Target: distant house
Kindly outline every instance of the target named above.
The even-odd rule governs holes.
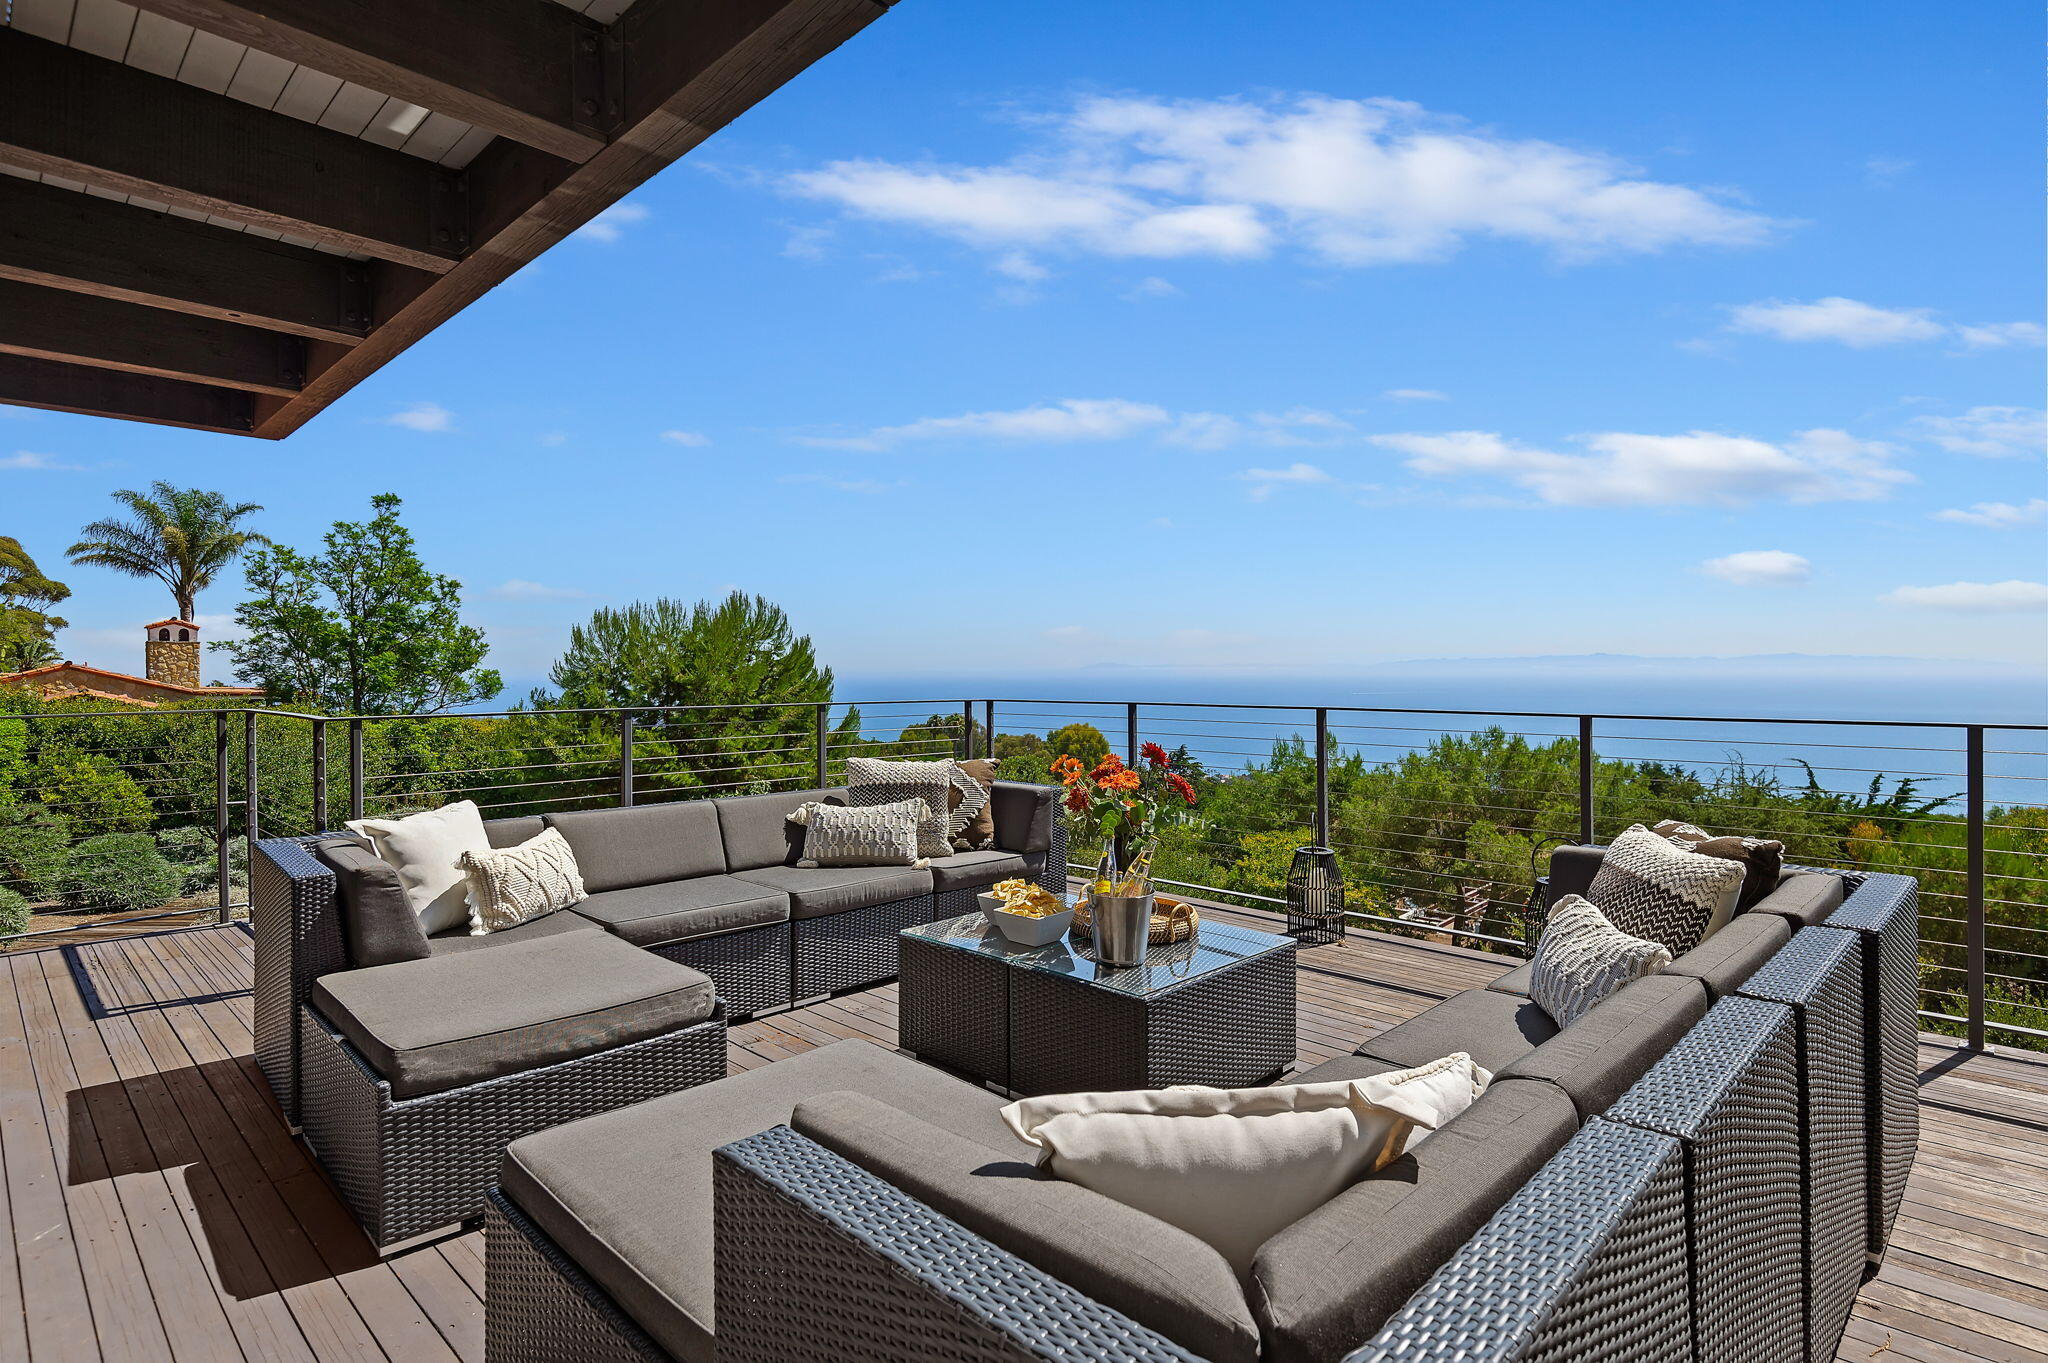
[[[145,625],[145,676],[121,673],[69,660],[0,676],[0,686],[33,687],[44,699],[80,697],[151,707],[171,702],[203,698],[249,698],[263,696],[262,688],[200,684],[199,626],[190,621],[171,617]]]

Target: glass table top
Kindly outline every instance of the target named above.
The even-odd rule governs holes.
[[[1075,940],[1071,933],[1043,947],[1024,947],[1011,942],[979,911],[902,930],[904,936],[999,960],[1010,966],[1061,976],[1125,994],[1141,996],[1169,989],[1236,963],[1294,946],[1291,938],[1204,919],[1199,922],[1194,939],[1149,947],[1142,965],[1116,966],[1099,962],[1088,939]]]

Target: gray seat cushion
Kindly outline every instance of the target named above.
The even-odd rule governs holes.
[[[1527,996],[1530,992],[1533,964],[1526,962],[1491,982],[1485,987],[1494,991]]]
[[[1259,1333],[1233,1271],[1218,1251],[1185,1231],[1087,1188],[1043,1174],[1030,1163],[995,1159],[986,1146],[942,1130],[893,1105],[859,1093],[836,1092],[807,1100],[796,1109],[791,1124],[798,1131],[880,1177],[955,1222],[1213,1363],[1256,1363]]]
[[[1783,877],[1774,891],[1756,904],[1749,912],[1775,914],[1791,920],[1796,926],[1813,926],[1821,924],[1842,902],[1844,897],[1844,881],[1838,876],[1807,872],[1790,872]]]
[[[596,923],[579,915],[572,909],[549,914],[501,931],[482,936],[472,936],[466,927],[435,934],[427,939],[431,954],[436,957],[504,947],[517,943],[558,936],[567,933],[599,930]]]
[[[1033,1153],[1012,1137],[998,1116],[1003,1098],[869,1042],[845,1041],[702,1086],[544,1131],[511,1143],[501,1168],[501,1187],[564,1251],[670,1353],[691,1362],[710,1359],[713,1316],[712,1149],[789,1121],[796,1104],[818,1094],[842,1090],[869,1094],[990,1150],[992,1158],[1029,1161]]]
[[[932,873],[927,869],[907,867],[768,867],[736,873],[736,878],[788,894],[793,918],[803,920],[931,894]]]
[[[931,860],[929,864],[935,893],[964,889],[984,889],[1000,880],[1030,876],[1031,870],[1023,854],[1004,851],[969,851]]]
[[[565,1061],[676,1030],[709,1017],[716,1003],[713,984],[701,973],[597,932],[576,932],[479,951],[330,974],[313,982],[312,1004],[389,1084],[394,1098],[414,1097]]]
[[[723,873],[727,870],[717,815],[709,801],[686,800],[665,804],[554,814],[547,819],[569,841],[587,891],[592,893]]]
[[[791,866],[801,858],[804,826],[789,823],[787,816],[800,805],[813,800],[845,805],[847,797],[844,787],[724,798],[710,802],[716,810],[727,859],[727,871],[738,872],[776,866]]]
[[[1469,1108],[1401,1157],[1271,1238],[1258,1252],[1251,1271],[1250,1304],[1262,1328],[1267,1363],[1331,1363],[1368,1339],[1578,1128],[1570,1100],[1549,1085],[1517,1080],[1497,1082]]]
[[[407,899],[395,868],[379,858],[366,842],[351,836],[318,841],[312,849],[317,859],[334,872],[344,940],[350,962],[359,968],[427,958],[432,951],[428,938]]]
[[[791,913],[789,895],[732,876],[716,875],[594,893],[574,907],[576,913],[593,920],[634,945],[649,947],[751,927],[788,921]]]
[[[1790,940],[1793,929],[1789,920],[1776,914],[1743,913],[1692,950],[1674,961],[1661,973],[1698,978],[1707,987],[1710,1002],[1735,992],[1748,977]]]
[[[1407,1067],[1365,1055],[1352,1054],[1332,1058],[1303,1071],[1284,1081],[1290,1084],[1302,1084],[1332,1082],[1346,1082],[1398,1070]]]
[[[1465,991],[1440,1002],[1423,1013],[1359,1045],[1356,1053],[1404,1067],[1426,1064],[1454,1052],[1467,1052],[1478,1065],[1496,1073],[1559,1034],[1557,1026],[1542,1009],[1524,997],[1480,988]]]
[[[1534,1051],[1496,1071],[1496,1079],[1518,1078],[1547,1081],[1558,1086],[1572,1099],[1582,1120],[1602,1113],[1706,1013],[1707,994],[1699,979],[1660,973],[1636,980],[1606,999]]]

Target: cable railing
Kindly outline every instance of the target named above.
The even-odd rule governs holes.
[[[2048,1050],[2048,950],[2048,866],[2048,725],[993,698],[763,702],[703,706],[528,709],[433,715],[333,715],[215,706],[103,711],[64,708],[0,714],[0,929],[17,900],[31,921],[0,943],[197,913],[227,921],[246,911],[247,849],[262,836],[301,835],[468,798],[493,817],[842,785],[851,756],[990,758],[1004,778],[1043,781],[1063,750],[1091,760],[1113,751],[1134,764],[1146,743],[1165,747],[1201,790],[1200,803],[1167,819],[1154,871],[1164,887],[1270,914],[1285,910],[1287,869],[1297,845],[1331,846],[1345,875],[1350,919],[1360,926],[1510,955],[1525,955],[1542,920],[1531,885],[1556,844],[1604,841],[1631,824],[1669,817],[1785,842],[1787,863],[1853,873],[1896,870],[1921,880],[1923,1020],[1981,1047],[1988,1036]],[[1101,850],[1077,831],[1071,869],[1089,871]]]

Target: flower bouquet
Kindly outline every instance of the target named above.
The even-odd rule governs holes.
[[[1088,893],[1077,906],[1073,926],[1077,934],[1092,933],[1094,900],[1120,904],[1143,900],[1152,940],[1170,941],[1193,934],[1195,918],[1191,905],[1158,903],[1150,874],[1163,809],[1177,801],[1183,808],[1197,803],[1196,789],[1184,775],[1174,770],[1171,756],[1156,742],[1141,747],[1139,767],[1130,767],[1112,753],[1090,768],[1068,754],[1052,764],[1052,772],[1067,790],[1063,802],[1071,823],[1100,837],[1104,849]],[[1126,863],[1119,858],[1126,849],[1132,851]]]

